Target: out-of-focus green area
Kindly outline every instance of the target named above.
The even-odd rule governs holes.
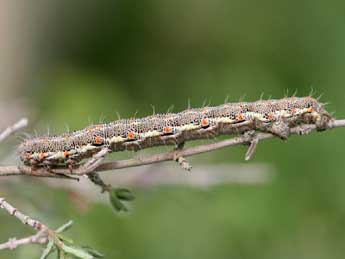
[[[43,5],[33,6],[33,25],[36,29],[32,73],[23,87],[10,97],[24,99],[30,106],[31,127],[28,131],[46,133],[47,124],[53,133],[63,133],[66,123],[71,130],[81,128],[92,122],[115,120],[117,111],[122,116],[144,116],[152,113],[151,103],[157,112],[165,112],[173,103],[175,112],[186,108],[189,99],[192,106],[201,106],[204,101],[220,105],[228,95],[230,101],[236,101],[243,95],[248,102],[258,99],[263,92],[265,97],[280,98],[297,90],[297,95],[304,96],[314,89],[316,95],[323,94],[322,100],[331,103],[326,107],[339,118],[345,118],[344,98],[345,94],[345,4],[341,1],[255,1],[251,0],[179,1],[48,1]],[[293,137],[285,143],[279,140],[262,142],[250,163],[266,163],[276,168],[276,176],[272,183],[257,185],[226,184],[205,190],[167,186],[133,190],[137,198],[129,215],[116,216],[108,204],[93,204],[86,213],[81,212],[65,191],[50,188],[33,179],[24,178],[16,182],[0,182],[1,192],[18,207],[48,224],[56,227],[71,219],[76,222],[69,233],[79,244],[88,244],[103,252],[107,258],[138,258],[142,259],[183,258],[287,258],[343,258],[345,251],[345,132],[343,128],[302,137]],[[245,148],[237,147],[200,155],[192,159],[194,168],[207,163],[243,163]],[[0,212],[0,240],[4,241],[13,236],[19,237],[33,232],[4,213]],[[27,247],[0,253],[0,258],[37,258],[40,247]],[[179,174],[180,168],[171,163]]]

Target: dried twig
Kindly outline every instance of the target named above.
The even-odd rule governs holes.
[[[55,230],[48,228],[47,225],[41,223],[41,222],[30,217],[21,212],[9,203],[3,198],[0,198],[0,209],[3,209],[13,216],[20,220],[24,224],[28,225],[35,229],[38,232],[35,234],[24,238],[18,239],[14,238],[10,238],[7,242],[0,244],[0,250],[9,249],[11,250],[23,245],[40,244],[48,244],[42,255],[45,259],[49,253],[51,253],[54,247],[57,249],[61,257],[58,258],[65,258],[64,255],[66,254],[79,255],[83,256],[80,258],[86,258],[90,259],[94,258],[88,251],[81,248],[73,247],[65,244],[65,238],[61,237],[61,233],[65,231],[71,227],[73,223],[72,221],[67,222],[67,223]]]
[[[34,235],[22,239],[18,239],[13,238],[9,239],[9,241],[0,245],[0,250],[5,249],[13,249],[21,245],[38,243],[41,244],[48,242],[49,236],[52,231],[44,224],[37,220],[33,219],[21,212],[9,203],[3,198],[0,198],[0,208],[5,210],[11,215],[15,217],[23,223],[23,224],[28,225],[35,229],[38,232]]]
[[[183,142],[179,144],[178,145],[175,149],[176,153],[175,151],[174,159],[181,167],[183,169],[187,171],[189,171],[193,168],[192,167],[188,161],[181,155],[179,151],[183,150],[184,146],[185,143]]]
[[[0,133],[0,142],[1,142],[9,136],[15,132],[27,126],[28,124],[28,120],[27,118],[23,118],[21,119],[13,125],[8,127],[4,131]]]
[[[28,225],[37,230],[42,230],[46,226],[37,220],[35,220],[24,214],[10,204],[4,199],[6,198],[0,198],[0,208],[5,210],[11,215],[15,217],[20,220],[23,224]]]
[[[56,247],[60,250],[61,253],[64,253],[64,245],[59,236],[59,234],[67,229],[72,225],[72,221],[70,221],[66,224],[56,230],[51,229],[46,225],[37,220],[30,217],[26,215],[13,206],[3,198],[0,198],[0,209],[3,209],[26,225],[28,225],[35,229],[38,232],[35,234],[24,238],[18,239],[14,238],[10,238],[7,242],[0,244],[0,250],[9,249],[14,249],[21,245],[36,244],[44,244],[50,241],[54,243]]]
[[[100,155],[102,159],[92,158],[91,167],[95,172],[98,172],[112,170],[126,168],[152,164],[164,161],[176,161],[176,152],[178,152],[178,157],[187,157],[231,146],[244,145],[251,144],[247,153],[246,158],[250,158],[253,154],[257,143],[261,140],[276,138],[275,135],[268,133],[256,133],[253,137],[248,137],[248,135],[242,135],[229,139],[214,143],[206,144],[180,150],[173,150],[169,152],[161,153],[146,157],[123,160],[101,163],[104,156],[108,151],[104,150]],[[24,175],[48,177],[60,177],[64,174],[68,175],[71,172],[66,168],[55,168],[49,171],[45,168],[38,168],[34,170],[28,166],[4,166],[0,168],[0,176],[19,175]],[[300,135],[305,135],[316,129],[316,126],[312,124],[305,124],[291,129],[291,134]],[[337,120],[329,122],[328,129],[341,127],[345,127],[345,120]],[[89,172],[90,170],[85,171],[85,167],[82,166],[73,170],[72,174],[77,175],[83,175]]]
[[[92,172],[97,168],[99,167],[101,163],[104,159],[105,155],[111,152],[111,150],[107,148],[103,148],[84,164],[76,169],[72,171],[73,174],[82,175],[88,174]]]
[[[18,247],[23,245],[34,244],[44,244],[48,242],[48,238],[46,235],[42,235],[42,231],[41,231],[37,233],[37,234],[26,237],[21,239],[11,238],[6,242],[2,244],[0,244],[0,250],[8,249],[12,250]]]

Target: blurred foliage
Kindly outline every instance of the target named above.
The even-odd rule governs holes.
[[[317,94],[324,94],[323,101],[329,101],[328,109],[336,112],[337,117],[344,118],[345,108],[343,100],[345,92],[345,5],[343,1],[282,1],[264,0],[259,2],[251,0],[238,1],[214,0],[160,1],[156,0],[136,1],[86,1],[49,0],[42,7],[37,4],[36,23],[41,32],[36,40],[35,72],[25,88],[18,90],[36,111],[33,128],[45,133],[47,124],[55,134],[64,131],[66,123],[73,130],[104,118],[106,122],[116,119],[116,111],[123,116],[144,116],[152,113],[151,103],[157,112],[165,112],[173,103],[176,111],[186,108],[189,98],[193,106],[200,106],[204,101],[219,105],[228,95],[233,102],[245,95],[245,100],[256,100],[263,92],[265,97],[281,98],[289,91],[291,95],[296,89],[299,96],[307,95],[313,87]],[[342,129],[302,137],[292,137],[287,143],[277,140],[260,143],[252,161],[272,164],[278,171],[273,183],[257,186],[229,184],[211,188],[206,191],[176,186],[134,190],[137,197],[129,214],[116,216],[108,205],[94,204],[87,213],[82,213],[73,205],[65,192],[43,186],[34,179],[25,179],[2,190],[18,207],[54,227],[71,218],[75,223],[69,234],[80,243],[90,245],[105,254],[105,258],[266,258],[343,258],[345,237],[345,188],[344,133]],[[244,147],[222,150],[200,155],[192,159],[194,167],[207,163],[231,162],[238,163],[243,161]],[[10,235],[18,237],[32,232],[1,212],[0,240],[6,240]],[[27,247],[0,253],[0,258],[36,258],[42,248]]]

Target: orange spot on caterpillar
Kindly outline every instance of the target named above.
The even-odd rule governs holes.
[[[290,111],[293,115],[294,114],[296,113],[296,109],[295,108],[291,108]]]
[[[41,152],[40,154],[39,152],[39,159],[42,160],[46,157],[46,153]]]
[[[96,129],[102,129],[103,127],[103,125],[99,124],[100,125],[96,125]]]
[[[30,153],[26,153],[25,155],[27,159],[30,159],[31,158],[31,154]]]
[[[167,126],[166,127],[165,126],[163,130],[165,134],[167,134],[171,132],[171,127]]]
[[[268,119],[271,120],[273,119],[273,114],[272,113],[268,113]]]
[[[236,120],[239,121],[245,120],[244,119],[242,113],[238,113],[236,117]]]
[[[201,126],[205,127],[208,126],[208,122],[207,119],[203,118],[201,121]]]
[[[67,151],[64,152],[64,157],[66,158],[71,154]]]
[[[131,140],[132,139],[134,139],[134,133],[133,132],[129,132],[127,135],[127,138]]]
[[[314,109],[313,107],[309,107],[307,110],[307,112],[311,113],[315,110]]]
[[[97,144],[101,144],[102,142],[102,138],[98,136],[96,136],[95,139],[95,143]]]

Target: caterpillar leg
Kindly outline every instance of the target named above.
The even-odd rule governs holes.
[[[322,113],[324,114],[318,114],[316,117],[315,123],[317,131],[322,131],[326,130],[329,126],[328,126],[330,121],[333,119],[330,114],[326,113]]]
[[[184,148],[185,142],[179,142],[181,143],[177,143],[175,149],[173,150],[182,150]]]
[[[69,171],[72,175],[73,171],[73,167],[76,163],[76,161],[72,159],[69,159],[66,161],[66,165],[69,170]]]
[[[254,123],[256,124],[255,127],[259,130],[263,132],[266,132],[271,133],[277,136],[283,140],[287,140],[290,135],[290,129],[289,124],[284,121],[280,120],[268,124],[268,123],[257,121]]]
[[[277,121],[273,123],[267,128],[267,131],[279,137],[284,140],[288,139],[288,138],[290,134],[290,129],[287,123],[283,121]]]
[[[333,120],[332,116],[329,113],[325,112],[320,113],[316,112],[313,112],[305,114],[304,115],[302,118],[302,122],[308,124],[313,124],[316,126],[316,130],[318,131],[322,131],[328,129],[329,127],[329,122]]]

